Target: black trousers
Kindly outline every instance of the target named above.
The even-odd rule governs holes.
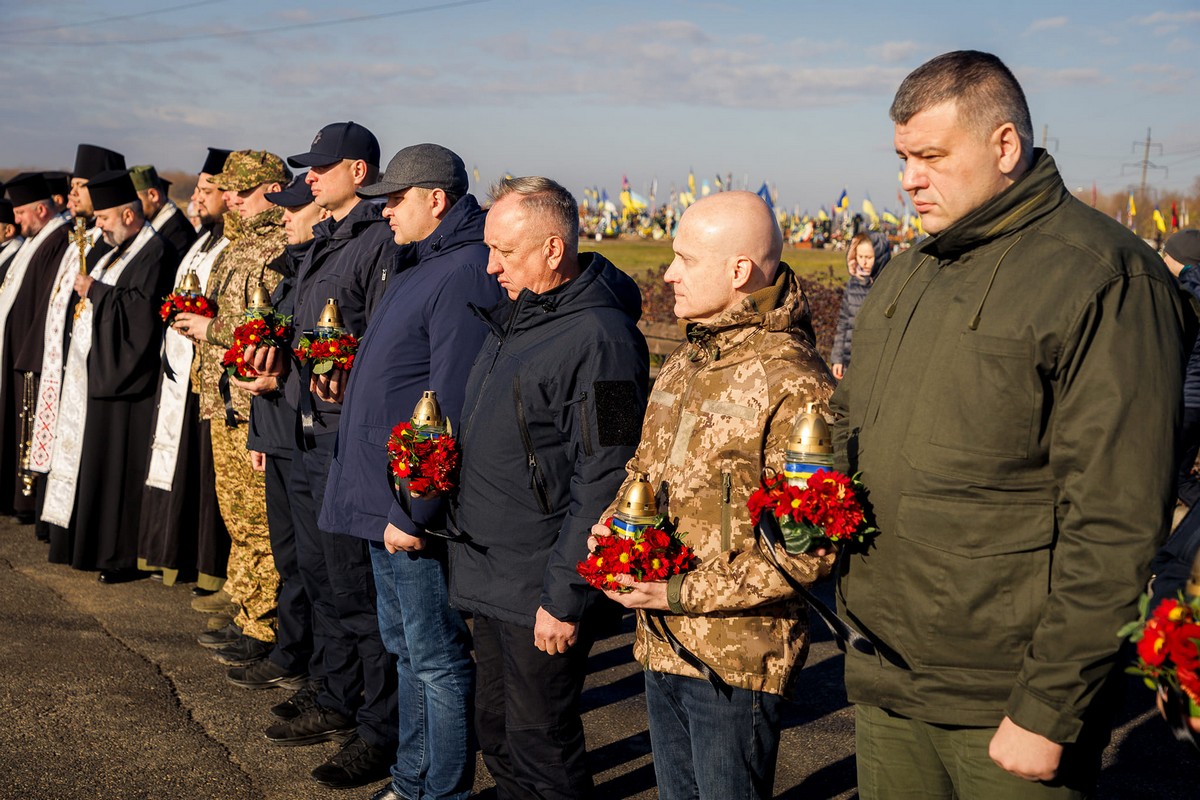
[[[548,655],[534,646],[533,629],[487,617],[474,616],[473,627],[477,671],[476,730],[485,763],[496,783],[499,800],[524,800],[531,797],[546,800],[570,800],[593,797],[594,786],[587,761],[583,727],[580,715],[580,697],[587,670],[588,653],[595,640],[595,627],[586,619],[581,623],[578,642],[564,654]]]
[[[336,434],[318,435],[314,449],[298,446],[294,449],[288,486],[294,522],[298,568],[312,607],[314,650],[323,653],[323,687],[317,698],[320,705],[358,721],[358,734],[374,747],[394,748],[398,735],[395,659],[385,649],[378,627],[375,585],[368,541],[361,538],[322,531],[317,526]]]
[[[296,536],[288,485],[292,462],[292,458],[267,455],[265,477],[266,507],[271,545],[276,568],[280,576],[277,616],[277,636],[275,646],[270,656],[271,661],[292,673],[308,672],[313,681],[322,679],[323,652],[314,649],[311,601],[302,579],[297,555]]]

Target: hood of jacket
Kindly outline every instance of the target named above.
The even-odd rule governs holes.
[[[439,257],[468,245],[477,244],[482,241],[486,212],[482,210],[474,196],[467,194],[448,210],[436,229],[428,236],[416,244],[417,262],[423,262]]]
[[[237,211],[227,211],[223,218],[223,234],[232,243],[243,237],[251,237],[266,235],[282,226],[282,220],[284,209],[280,207],[273,207],[247,219],[243,219]]]

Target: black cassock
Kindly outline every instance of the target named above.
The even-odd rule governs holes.
[[[46,312],[57,271],[67,246],[70,226],[64,225],[51,233],[40,243],[26,270],[6,323],[3,357],[0,367],[4,372],[2,406],[3,421],[0,427],[0,512],[31,516],[34,510],[34,497],[24,497],[19,489],[20,417],[22,411],[25,379],[22,372],[40,373]],[[33,388],[36,403],[36,382]]]
[[[85,570],[113,570],[135,568],[143,481],[146,473],[153,418],[163,321],[159,315],[161,299],[170,293],[179,255],[156,234],[149,239],[125,267],[115,285],[93,284],[88,297],[93,306],[92,343],[88,361],[87,413],[71,527],[50,526],[50,561]]]

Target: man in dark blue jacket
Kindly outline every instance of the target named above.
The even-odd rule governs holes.
[[[469,305],[493,306],[502,295],[486,271],[488,255],[482,240],[485,214],[468,191],[467,171],[460,156],[434,143],[404,148],[392,159],[379,183],[359,189],[360,197],[388,197],[385,211],[397,245],[415,245],[415,259],[392,276],[367,328],[346,387],[340,434],[331,466],[320,523],[323,530],[347,534],[370,542],[381,634],[389,652],[397,655],[399,740],[392,784],[375,795],[379,800],[420,797],[435,800],[465,800],[473,786],[475,758],[470,723],[474,678],[469,631],[462,616],[448,605],[445,539],[427,533],[444,527],[444,500],[435,498],[400,506],[391,489],[386,441],[394,424],[409,419],[424,391],[435,391],[444,414],[458,424],[470,365],[487,333],[473,316]]]
[[[350,736],[339,752],[313,770],[314,781],[337,788],[361,786],[384,777],[393,758],[396,724],[394,664],[379,635],[369,550],[365,541],[326,532],[317,525],[340,418],[340,396],[345,376],[339,369],[324,377],[317,399],[307,369],[287,376],[284,391],[288,404],[299,410],[298,434],[289,478],[299,569],[313,605],[314,646],[324,652],[324,682],[315,704],[293,719],[271,726],[265,734],[269,742],[286,745],[302,745]],[[295,345],[304,331],[313,329],[329,297],[337,301],[345,329],[360,339],[397,248],[378,206],[358,199],[356,190],[376,180],[380,150],[375,136],[361,125],[346,121],[325,126],[314,139],[309,152],[287,159],[291,165],[310,167],[307,179],[317,204],[329,212],[329,217],[314,227],[314,243],[299,268],[294,313]],[[279,368],[273,364],[264,373],[273,374]]]
[[[636,326],[642,301],[636,283],[597,253],[578,255],[578,205],[564,187],[544,177],[503,180],[495,189],[484,236],[490,251],[489,269],[509,297],[494,308],[477,311],[491,332],[468,378],[460,439],[463,455],[456,519],[464,543],[452,545],[451,602],[472,615],[477,666],[476,727],[485,761],[503,798],[588,798],[593,794],[578,706],[588,653],[595,636],[595,613],[609,602],[583,582],[574,568],[586,555],[589,530],[612,500],[624,477],[624,466],[637,446],[647,397],[648,354],[644,338]]]
[[[296,551],[295,531],[288,488],[297,412],[285,403],[278,378],[261,376],[251,381],[231,381],[231,385],[252,394],[247,444],[255,471],[264,472],[267,518],[272,552],[280,580],[275,644],[268,657],[249,666],[229,668],[228,681],[245,688],[258,689],[285,686],[297,688],[299,697],[312,698],[323,673],[323,654],[313,649],[311,601],[301,578]],[[313,245],[313,227],[323,219],[326,212],[315,204],[304,175],[297,175],[283,191],[265,194],[267,201],[284,208],[283,221],[288,243],[283,254],[267,266],[283,276],[271,294],[272,305],[278,314],[291,317],[293,311],[296,271]],[[272,713],[285,720],[299,715],[291,713],[302,700],[292,699],[272,709]]]

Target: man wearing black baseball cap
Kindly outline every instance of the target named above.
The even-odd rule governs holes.
[[[53,284],[55,269],[67,247],[68,229],[52,200],[52,190],[42,173],[22,173],[11,179],[7,186],[15,221],[26,241],[10,263],[4,284],[0,291],[0,410],[5,421],[4,430],[12,439],[0,434],[0,512],[14,514],[23,522],[33,522],[35,500],[25,493],[26,482],[21,474],[20,457],[29,440],[19,440],[22,418],[33,412],[23,410],[25,397],[36,396],[38,376],[40,372],[46,309]]]
[[[364,540],[328,534],[317,523],[340,420],[340,400],[347,375],[336,368],[314,380],[309,369],[288,375],[284,359],[275,351],[253,361],[261,374],[285,378],[284,391],[290,406],[300,410],[302,432],[293,454],[290,484],[299,571],[312,598],[315,650],[325,652],[325,680],[314,705],[295,718],[270,727],[265,734],[270,742],[286,745],[316,743],[352,733],[340,752],[312,771],[314,780],[338,788],[361,786],[385,776],[394,756],[397,726],[394,663],[380,638],[369,548]],[[329,297],[336,299],[346,331],[361,338],[397,248],[378,205],[360,200],[355,191],[376,178],[380,148],[374,135],[360,124],[348,122],[328,124],[316,135],[308,151],[288,159],[289,165],[311,167],[306,179],[317,204],[331,215],[313,228],[314,242],[299,268],[294,312],[295,346],[305,331],[313,330]]]
[[[267,522],[275,566],[280,577],[277,613],[276,641],[267,658],[250,665],[230,667],[226,676],[231,683],[249,689],[288,687],[298,688],[296,695],[271,709],[271,713],[281,720],[297,716],[300,708],[310,704],[323,677],[324,661],[313,649],[312,603],[298,568],[295,531],[288,488],[297,413],[283,400],[279,378],[258,377],[251,381],[240,381],[233,384],[252,395],[247,444],[255,470],[264,473]],[[283,276],[271,293],[271,304],[279,315],[292,316],[296,271],[313,243],[313,227],[324,217],[325,211],[316,205],[304,175],[297,175],[286,188],[263,195],[269,202],[283,209],[283,223],[288,243],[283,253],[267,266]]]

